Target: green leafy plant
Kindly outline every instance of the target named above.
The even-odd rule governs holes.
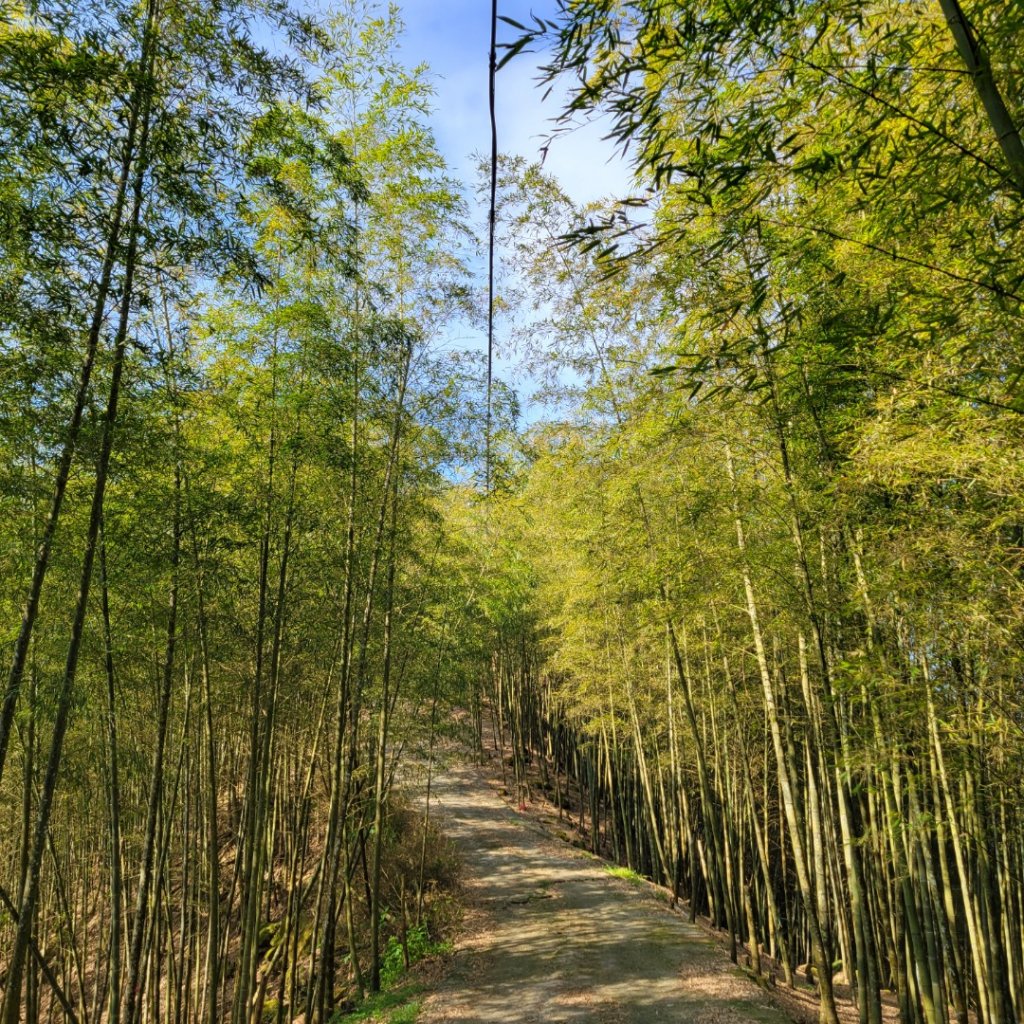
[[[422,924],[410,928],[406,937],[406,945],[410,966],[429,956],[451,952],[451,942],[435,942],[431,940],[427,926]],[[405,956],[401,939],[397,936],[390,936],[382,956],[381,973],[382,986],[386,989],[392,987],[405,969]]]

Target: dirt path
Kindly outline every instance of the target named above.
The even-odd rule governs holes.
[[[436,805],[464,860],[468,905],[468,934],[459,942],[450,972],[423,1004],[423,1024],[506,1024],[590,1022],[597,1024],[650,1024],[661,1021],[677,1024],[786,1024],[789,1020],[768,1004],[759,988],[721,956],[701,929],[686,922],[637,885],[610,875],[603,863],[552,838],[509,808],[473,766],[447,769],[435,782]]]

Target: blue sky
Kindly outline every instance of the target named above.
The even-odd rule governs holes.
[[[487,92],[491,0],[406,0],[400,4],[406,29],[400,55],[406,64],[428,63],[436,92],[433,124],[438,144],[454,175],[471,186],[477,176],[475,154],[488,153],[490,143]],[[538,56],[523,53],[498,72],[496,106],[500,152],[537,160],[565,92],[556,88],[545,102],[536,81]],[[552,142],[543,166],[557,177],[567,194],[580,203],[629,192],[629,169],[603,137],[600,123],[584,125]],[[499,356],[495,363],[495,373],[513,384],[519,394],[525,423],[544,416],[544,409],[530,399],[537,384],[516,365],[516,360]],[[464,322],[450,324],[445,337],[436,340],[443,348],[486,350],[485,335]],[[543,17],[555,14],[553,0],[499,0],[499,13],[526,24],[531,11]],[[499,40],[513,38],[515,30],[499,23]],[[496,329],[497,346],[501,348],[502,323]]]
[[[474,163],[469,154],[486,152],[489,147],[487,88],[490,0],[405,0],[400,4],[407,29],[402,51],[407,64],[425,61],[431,68],[437,92],[435,126],[438,142],[453,171],[465,180],[473,180]],[[561,95],[556,92],[542,103],[543,90],[536,86],[536,56],[520,55],[498,73],[497,112],[500,150],[536,159]],[[601,139],[601,125],[587,125],[552,144],[544,167],[559,178],[564,189],[578,202],[627,191],[628,175],[625,165],[614,156],[613,146]],[[555,5],[551,0],[499,0],[499,12],[526,24],[531,10],[542,17],[554,15]],[[499,24],[499,38],[512,38],[515,30]]]
[[[474,203],[479,156],[489,154],[488,70],[491,0],[396,0],[405,26],[398,57],[409,67],[426,63],[435,92],[432,125],[438,145],[452,176],[464,183],[467,199]],[[537,160],[566,95],[566,88],[555,86],[545,101],[546,86],[537,85],[539,55],[523,52],[498,72],[496,97],[499,152]],[[581,125],[551,141],[544,163],[545,170],[556,177],[565,193],[578,203],[629,194],[631,181],[628,165],[602,136],[604,130],[600,122]],[[495,374],[512,384],[518,391],[525,423],[544,416],[544,408],[530,399],[537,385],[514,359],[502,355],[503,325],[496,326]],[[486,351],[486,336],[464,319],[450,324],[434,344],[444,349]],[[498,13],[528,25],[531,13],[552,19],[558,11],[554,0],[499,0]],[[330,12],[333,0],[291,0],[299,7],[322,14]],[[516,30],[499,22],[499,41],[515,39]],[[368,10],[387,8],[388,0],[362,0]],[[476,209],[473,218],[481,227],[487,219],[484,209]],[[475,268],[484,282],[485,269],[482,264]]]

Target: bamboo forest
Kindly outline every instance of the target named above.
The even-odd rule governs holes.
[[[1002,0],[343,0],[0,0],[0,1024],[343,1024],[348,1021],[1015,1024],[1024,1018],[1024,8]],[[534,150],[506,145],[515,114]]]

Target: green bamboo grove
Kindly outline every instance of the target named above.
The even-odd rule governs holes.
[[[1022,293],[1021,97],[1012,68],[1024,25],[1008,5],[696,3],[683,7],[643,1],[569,4],[556,19],[521,25],[511,53],[545,40],[548,80],[567,83],[566,120],[596,112],[633,157],[634,194],[580,209],[539,168],[508,160],[500,189],[513,317],[507,328],[536,372],[562,400],[562,414],[532,427],[513,456],[519,475],[492,513],[516,610],[499,630],[489,685],[520,786],[538,768],[557,802],[569,804],[592,848],[654,878],[722,929],[756,973],[814,978],[824,1022],[836,1022],[835,992],[848,985],[864,1024],[881,1020],[883,998],[908,1022],[1010,1022],[1024,1016],[1021,635],[1021,384]]]
[[[1007,1024],[1024,1018],[1024,269],[1023,16],[1014,4],[948,1],[572,0],[503,24],[503,67],[531,56],[564,108],[554,134],[596,114],[633,169],[629,193],[582,207],[542,168],[514,155],[497,164],[495,364],[515,358],[535,399],[523,418],[514,392],[450,339],[484,323],[480,226],[469,188],[452,178],[433,133],[429,74],[400,60],[398,9],[346,0],[322,17],[283,0],[82,0],[73,4],[6,0],[0,21],[0,1023],[334,1024],[455,928],[455,861],[428,806],[411,794],[456,746],[497,745],[519,801],[543,786],[593,850],[665,885],[686,914],[708,916],[741,962],[768,984],[811,983],[828,1024],[852,1001],[863,1024]]]
[[[319,23],[283,4],[147,2],[4,6],[0,27],[2,61],[0,299],[2,709],[0,713],[0,980],[4,1023],[328,1021],[450,925],[451,856],[421,808],[394,794],[404,752],[426,763],[474,658],[473,589],[442,511],[448,478],[475,459],[480,366],[433,352],[435,332],[466,305],[464,202],[445,169],[428,124],[429,84],[397,61],[398,14],[352,2]]]
[[[936,610],[920,611],[891,591],[882,602],[865,532],[829,543],[802,516],[787,525],[783,483],[763,519],[764,488],[723,444],[699,470],[719,477],[719,495],[673,491],[671,523],[657,516],[657,546],[672,544],[659,569],[640,532],[613,534],[608,523],[637,515],[635,480],[609,499],[615,465],[579,465],[594,453],[557,451],[544,457],[553,508],[522,542],[536,547],[538,603],[533,618],[504,632],[495,652],[492,684],[499,732],[510,746],[520,794],[534,765],[557,804],[571,806],[590,848],[653,878],[728,933],[734,958],[742,954],[755,972],[791,982],[795,971],[819,980],[823,1019],[835,1020],[830,981],[853,986],[863,1020],[880,1020],[880,990],[897,994],[902,1021],[1016,1020],[1021,990],[1021,833],[1018,809],[1021,733],[1013,671],[995,672],[986,629],[978,639],[926,630]],[[672,445],[646,471],[660,475],[666,462],[692,470],[695,453]],[[778,552],[789,549],[789,578],[776,572]],[[803,563],[801,549],[814,535],[815,564]],[[689,521],[691,500],[704,506],[699,522]],[[679,579],[679,562],[688,562],[694,579]]]

